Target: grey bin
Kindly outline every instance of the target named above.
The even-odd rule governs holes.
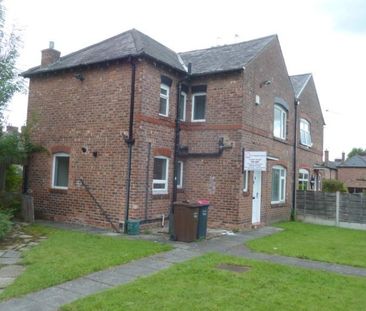
[[[198,223],[197,234],[197,240],[206,239],[207,231],[208,211],[209,205],[207,204],[201,205],[199,205]]]

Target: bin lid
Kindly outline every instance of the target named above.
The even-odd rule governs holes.
[[[202,205],[209,205],[209,200],[207,199],[199,199],[198,201],[197,199],[197,204]]]

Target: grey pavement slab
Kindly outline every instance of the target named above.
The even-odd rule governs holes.
[[[4,302],[0,304],[0,311],[56,311],[55,307],[48,305],[44,303],[38,303],[40,302],[30,300],[30,299],[21,298],[19,299],[14,299]]]
[[[6,277],[10,277],[15,278],[21,274],[25,269],[25,267],[20,265],[8,265],[1,268],[0,269],[0,278]]]
[[[8,286],[12,283],[14,282],[15,278],[11,277],[0,277],[0,288],[2,289]]]
[[[12,265],[16,264],[20,262],[20,258],[8,257],[0,257],[0,264],[3,265]]]
[[[157,254],[149,257],[150,258],[154,260],[163,261],[171,263],[177,263],[185,261],[191,259],[200,255],[200,253],[196,251],[193,251],[185,250],[177,248],[178,249],[174,249],[171,251]]]
[[[131,275],[125,273],[125,271],[121,271],[121,269],[113,269],[111,270],[104,271],[93,273],[83,278],[85,278],[105,284],[112,286],[117,286],[128,283],[136,279],[139,276],[135,276]]]
[[[77,293],[82,294],[81,296],[87,296],[106,289],[111,288],[111,286],[97,281],[82,277],[78,279],[74,280],[56,286],[66,290]]]
[[[38,302],[42,304],[46,304],[50,306],[57,307],[61,306],[61,305],[69,303],[84,296],[84,294],[79,293],[64,289],[58,286],[54,286],[34,293],[29,294],[24,298],[34,301]]]
[[[21,256],[21,252],[13,250],[8,250],[1,256],[4,258],[20,258]]]

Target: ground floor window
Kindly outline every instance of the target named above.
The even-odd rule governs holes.
[[[169,162],[168,158],[164,157],[155,157],[154,160],[153,181],[153,194],[164,194],[168,193],[168,162]]]
[[[286,170],[284,167],[280,166],[274,166],[272,169],[272,190],[271,203],[281,203],[285,202],[286,182]]]
[[[302,191],[308,190],[309,180],[309,172],[305,169],[300,169],[299,171],[298,188],[300,190],[304,190]]]
[[[69,154],[65,153],[57,153],[53,155],[53,162],[52,183],[52,188],[63,189],[68,189],[69,167]]]

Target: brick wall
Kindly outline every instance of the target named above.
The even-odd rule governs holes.
[[[338,167],[338,180],[342,181],[346,186],[346,187],[353,188],[362,188],[366,189],[366,168],[362,168],[342,167]]]

